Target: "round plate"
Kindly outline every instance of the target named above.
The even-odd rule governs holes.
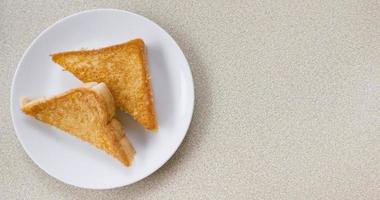
[[[18,66],[13,80],[11,92],[11,115],[16,133],[23,147],[32,160],[42,169],[50,175],[68,184],[84,188],[101,189],[113,188],[127,185],[143,179],[161,167],[174,153],[180,145],[186,134],[192,117],[194,102],[194,88],[191,72],[184,54],[170,35],[156,24],[146,18],[130,12],[111,9],[97,9],[78,13],[62,19],[41,33],[32,43],[24,54]],[[159,126],[158,132],[153,134],[146,131],[127,115],[118,111],[119,118],[124,125],[126,134],[137,151],[132,167],[126,167],[102,151],[55,128],[45,124],[23,114],[20,110],[19,99],[24,96],[33,98],[37,97],[54,95],[73,87],[80,86],[81,82],[71,74],[62,70],[59,66],[52,61],[49,54],[62,51],[99,48],[128,41],[135,38],[142,38],[145,42],[147,49],[149,67],[152,83],[154,100]]]

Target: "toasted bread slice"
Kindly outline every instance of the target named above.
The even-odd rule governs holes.
[[[25,113],[43,122],[47,123],[60,129],[89,143],[106,152],[122,162],[125,166],[130,166],[132,162],[135,152],[134,148],[125,136],[122,126],[119,121],[115,118],[115,107],[112,96],[105,83],[89,83],[81,87],[75,88],[58,95],[48,98],[42,98],[30,101],[22,100],[21,110]]]
[[[145,47],[144,42],[140,39],[136,39],[125,43],[95,50],[90,50],[74,51],[52,54],[52,60],[84,82],[102,82],[106,83],[115,99],[116,105],[126,112],[130,114],[133,118],[147,129],[152,131],[156,131],[157,125],[151,90],[150,79],[145,56]]]

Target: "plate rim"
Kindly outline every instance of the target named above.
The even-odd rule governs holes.
[[[130,185],[140,181],[150,176],[151,175],[167,163],[173,156],[177,151],[182,144],[187,134],[191,124],[194,112],[195,102],[195,90],[193,76],[191,68],[185,55],[180,47],[174,38],[164,29],[159,25],[152,20],[146,17],[136,13],[129,11],[119,9],[111,8],[98,8],[94,9],[89,9],[74,13],[59,19],[39,33],[32,41],[29,45],[24,51],[18,63],[15,71],[13,76],[10,91],[10,108],[12,124],[17,138],[21,145],[24,150],[30,159],[43,171],[48,175],[66,184],[74,186],[80,188],[98,190],[113,189],[122,187]],[[155,26],[162,31],[165,32],[174,43],[176,47],[182,55],[186,64],[185,69],[187,71],[188,78],[189,92],[190,102],[189,108],[190,110],[189,115],[186,120],[187,120],[184,124],[185,129],[184,130],[185,132],[182,137],[179,141],[174,151],[160,164],[155,168],[153,168],[150,172],[138,179],[129,182],[111,186],[103,187],[88,187],[67,182],[49,173],[37,162],[33,159],[30,152],[25,147],[25,145],[20,138],[19,131],[16,126],[15,122],[14,105],[14,88],[17,76],[19,72],[20,66],[25,58],[27,54],[37,41],[41,37],[48,31],[55,26],[75,16],[87,13],[94,12],[105,12],[103,11],[110,12],[108,11],[124,13],[132,15],[139,17]]]

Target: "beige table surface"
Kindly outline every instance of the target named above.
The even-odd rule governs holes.
[[[164,1],[41,1],[1,0],[0,5],[0,92],[1,96],[0,109],[0,199],[221,199],[380,199],[380,1],[302,1],[204,1],[200,2]],[[9,100],[11,81],[18,62],[26,48],[41,31],[62,17],[91,8],[117,8],[132,11],[150,18],[169,32],[182,48],[191,66],[195,82],[196,94],[196,106],[192,123],[184,142],[172,159],[155,173],[142,181],[127,187],[103,191],[85,190],[66,185],[52,178],[36,166],[26,154],[16,138],[10,117]]]

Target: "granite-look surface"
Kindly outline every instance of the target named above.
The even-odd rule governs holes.
[[[40,1],[2,0],[0,4],[0,92],[1,96],[0,109],[0,199],[214,199],[380,199],[380,4],[379,0],[365,1],[305,1],[301,0],[283,1],[202,1],[198,2],[178,1],[110,1]],[[172,159],[153,175],[131,186],[111,190],[99,191],[81,189],[66,185],[52,178],[36,166],[26,154],[17,139],[12,126],[9,101],[11,81],[18,62],[26,48],[41,31],[62,17],[90,8],[117,8],[132,11],[152,19],[169,32],[182,48],[191,66],[196,87],[196,107],[191,127],[182,145]]]

